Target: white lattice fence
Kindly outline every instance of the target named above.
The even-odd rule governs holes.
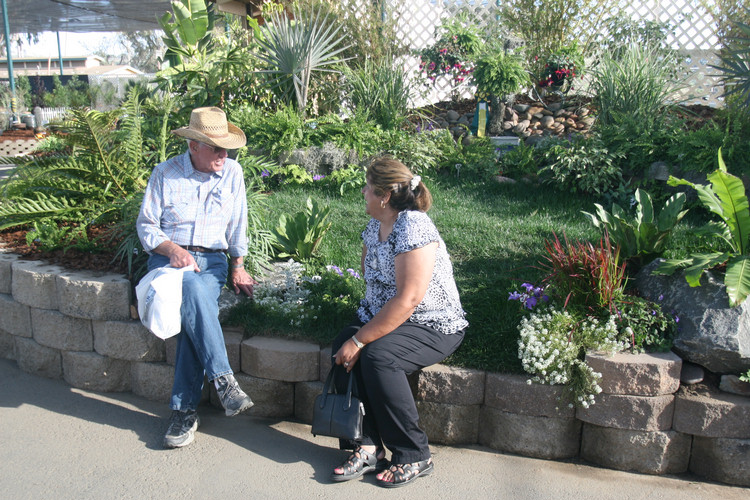
[[[615,0],[604,6],[604,17],[620,8],[633,18],[671,23],[676,34],[670,40],[672,47],[686,55],[687,87],[682,95],[690,101],[717,106],[723,104],[720,95],[722,90],[717,78],[713,75],[717,72],[709,66],[719,62],[717,55],[718,41],[715,34],[717,28],[712,17],[699,0]],[[483,28],[497,21],[500,8],[497,0],[385,0],[385,11],[388,18],[398,23],[396,27],[400,37],[415,51],[428,46],[434,41],[435,28],[442,24],[442,20],[454,17],[460,12],[471,15]],[[426,98],[431,101],[447,100],[450,95],[450,83],[446,80],[436,82],[435,90]],[[418,65],[417,58],[411,58],[405,62],[409,69],[416,72]],[[363,9],[363,0],[345,0],[354,8]],[[586,26],[588,20],[582,19],[580,29],[584,32],[590,32],[590,26]],[[470,95],[470,91],[463,94]]]

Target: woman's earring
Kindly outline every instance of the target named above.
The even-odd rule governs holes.
[[[385,201],[383,200],[382,199],[380,205],[382,210],[383,208],[384,210],[385,205]]]

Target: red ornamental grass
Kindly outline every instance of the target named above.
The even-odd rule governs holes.
[[[626,282],[625,273],[625,264],[619,264],[619,248],[612,246],[607,235],[600,239],[598,247],[589,242],[570,242],[564,236],[564,245],[553,232],[554,241],[545,240],[546,257],[541,266],[549,272],[544,281],[549,283],[558,294],[565,298],[565,308],[569,305],[578,305],[590,311],[602,308],[614,311],[614,300],[622,296]]]

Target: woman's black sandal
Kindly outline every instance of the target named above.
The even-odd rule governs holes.
[[[408,484],[412,482],[417,478],[421,476],[426,476],[432,473],[434,468],[431,458],[426,460],[409,464],[392,464],[390,468],[392,475],[392,481],[385,481],[381,479],[377,480],[378,485],[388,488],[400,487]]]
[[[383,453],[383,449],[378,449],[373,455],[360,447],[354,451],[344,463],[337,468],[343,469],[343,474],[337,474],[332,471],[331,480],[335,482],[342,482],[357,478],[365,474],[386,469],[388,465],[388,461],[385,458],[377,459],[378,453]]]

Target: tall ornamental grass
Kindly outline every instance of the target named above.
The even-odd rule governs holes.
[[[670,67],[656,49],[630,43],[616,58],[611,54],[606,54],[598,66],[593,71],[593,80],[591,84],[591,91],[593,95],[593,103],[599,111],[599,126],[616,125],[626,122],[639,122],[645,125],[658,121],[667,109],[679,103],[677,93],[681,85],[672,78]]]

